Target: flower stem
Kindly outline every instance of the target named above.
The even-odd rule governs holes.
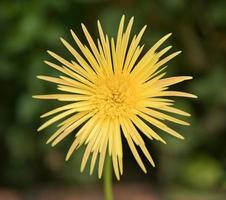
[[[104,174],[104,188],[105,200],[113,200],[112,184],[112,167],[111,158],[108,154],[106,157],[105,165]]]

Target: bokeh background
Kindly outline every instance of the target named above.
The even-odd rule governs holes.
[[[182,54],[169,63],[168,75],[192,75],[195,79],[179,86],[179,88],[199,96],[198,100],[177,99],[177,106],[193,114],[189,120],[193,125],[189,127],[174,126],[174,127],[186,137],[186,141],[180,141],[164,134],[169,145],[146,141],[157,164],[155,169],[150,167],[147,174],[143,174],[136,164],[127,147],[124,152],[124,175],[120,182],[115,182],[116,199],[189,200],[221,200],[226,199],[226,61],[226,0],[155,0],[120,0],[48,0],[30,1],[20,0],[8,1],[0,0],[0,85],[1,89],[0,108],[0,199],[8,200],[33,199],[102,199],[101,183],[96,176],[89,176],[87,171],[81,175],[79,170],[83,150],[78,151],[69,162],[64,163],[64,157],[73,138],[67,138],[58,146],[53,148],[44,144],[54,128],[50,128],[40,134],[35,131],[43,121],[39,119],[40,114],[60,104],[53,102],[45,102],[32,99],[31,96],[35,94],[46,93],[50,90],[54,93],[56,89],[50,84],[37,80],[35,75],[44,74],[52,74],[56,73],[43,63],[44,59],[51,59],[45,51],[49,49],[67,57],[68,53],[59,40],[60,35],[72,42],[69,30],[71,28],[84,40],[80,25],[81,21],[86,24],[92,35],[97,36],[96,20],[100,19],[104,29],[110,36],[115,36],[120,18],[125,13],[128,18],[135,16],[134,34],[147,23],[148,27],[142,41],[147,49],[166,33],[173,32],[172,36],[165,45],[173,44],[175,50],[183,50]]]

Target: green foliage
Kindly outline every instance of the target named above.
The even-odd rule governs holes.
[[[223,176],[223,171],[222,167],[218,161],[208,156],[202,155],[200,155],[193,158],[187,163],[182,175],[183,179],[186,183],[191,185],[191,186],[203,189],[209,189],[217,186],[221,180]]]

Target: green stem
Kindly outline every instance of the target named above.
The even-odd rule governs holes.
[[[105,200],[113,200],[112,182],[112,167],[111,158],[108,154],[106,157],[105,165],[104,174],[104,186]]]

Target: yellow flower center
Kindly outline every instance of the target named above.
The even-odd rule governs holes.
[[[115,74],[111,76],[99,79],[99,80],[96,85],[96,94],[94,99],[95,105],[96,103],[96,108],[99,113],[109,117],[112,118],[119,116],[128,115],[132,110],[135,106],[136,102],[136,92],[137,88],[135,86],[134,82],[129,76],[124,74],[120,74],[116,75]]]

